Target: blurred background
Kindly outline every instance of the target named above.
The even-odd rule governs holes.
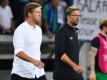
[[[89,59],[90,43],[91,39],[99,32],[99,29],[98,20],[103,17],[107,17],[107,0],[0,0],[0,80],[9,80],[10,78],[10,74],[12,66],[13,56],[14,53],[13,52],[14,50],[12,42],[12,39],[14,31],[24,20],[24,7],[27,3],[32,2],[36,2],[41,4],[42,6],[42,23],[38,25],[42,26],[41,27],[43,32],[43,41],[41,47],[42,56],[42,60],[45,64],[46,65],[45,67],[46,75],[48,80],[53,80],[52,77],[52,75],[54,67],[54,51],[55,47],[54,42],[54,35],[57,30],[62,27],[66,20],[66,16],[65,11],[68,6],[74,5],[80,8],[81,12],[81,20],[78,26],[79,29],[78,34],[79,32],[80,50],[80,65],[83,67],[84,71],[84,75],[83,73],[84,79],[85,80],[87,80],[88,75],[89,71]],[[6,8],[7,6],[8,8],[8,9]]]

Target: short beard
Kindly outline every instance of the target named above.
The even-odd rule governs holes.
[[[73,26],[77,26],[78,24],[79,23],[74,23],[76,22],[72,23]]]

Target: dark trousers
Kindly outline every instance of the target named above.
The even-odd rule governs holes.
[[[36,78],[35,79],[31,79],[22,77],[16,74],[12,74],[11,76],[11,80],[47,80],[45,75],[44,75],[39,78],[34,77]]]
[[[53,79],[56,80],[66,80],[64,79]],[[66,79],[69,80],[76,80],[74,79]]]

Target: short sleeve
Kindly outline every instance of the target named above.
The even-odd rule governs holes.
[[[97,48],[97,50],[100,46],[100,41],[98,37],[94,38],[91,42],[91,46]]]
[[[66,54],[66,35],[65,34],[67,33],[59,31],[56,33],[55,39],[55,43],[56,51],[56,55],[60,58],[65,52]]]

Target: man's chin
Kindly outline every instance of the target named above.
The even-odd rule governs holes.
[[[76,26],[79,24],[77,23],[72,24],[75,26]]]
[[[41,25],[41,22],[37,22],[37,25]]]

